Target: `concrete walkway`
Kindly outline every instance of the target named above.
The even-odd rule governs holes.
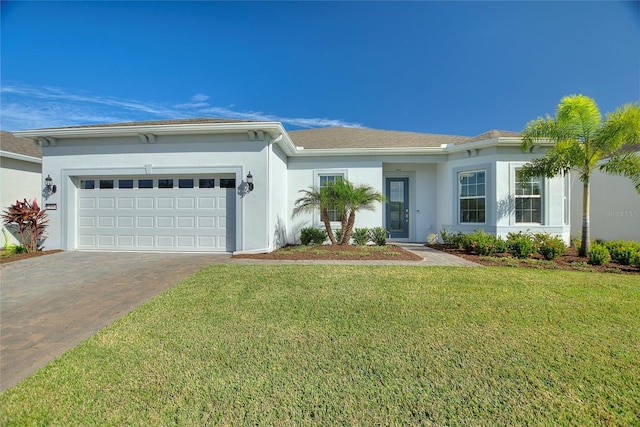
[[[420,254],[425,259],[420,262],[386,261],[330,261],[269,261],[232,258],[227,254],[108,253],[102,252],[63,252],[0,265],[0,391],[5,391],[98,331],[168,288],[204,267],[214,264],[242,265],[251,264],[351,264],[355,265],[472,266],[476,264],[451,255],[428,248],[420,244],[399,244],[405,248]]]

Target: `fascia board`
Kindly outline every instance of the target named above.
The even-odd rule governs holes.
[[[0,150],[0,156],[3,157],[32,163],[41,164],[42,164],[42,159],[40,158],[25,155],[6,151],[2,150]]]
[[[376,155],[391,156],[414,155],[437,154],[445,154],[447,149],[439,147],[405,148],[371,148],[349,149],[304,149],[296,146],[296,150],[293,156],[300,157],[336,156],[356,156],[365,155],[369,156]]]
[[[80,138],[134,136],[146,133],[157,135],[222,133],[229,132],[238,133],[249,130],[263,130],[266,132],[284,133],[284,130],[279,122],[243,122],[241,123],[216,123],[182,124],[151,125],[89,127],[42,129],[12,132],[15,136],[32,139],[37,138],[49,137],[56,138]]]

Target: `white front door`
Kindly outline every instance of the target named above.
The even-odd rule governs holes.
[[[83,177],[79,181],[77,208],[77,248],[83,250],[218,252],[231,252],[235,250],[236,187],[234,178],[226,176],[176,176],[158,177],[141,176],[137,177]]]

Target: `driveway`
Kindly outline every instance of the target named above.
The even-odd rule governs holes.
[[[98,331],[163,291],[207,265],[229,259],[229,255],[193,254],[140,253],[62,252],[55,254],[0,265],[0,391],[5,391]]]

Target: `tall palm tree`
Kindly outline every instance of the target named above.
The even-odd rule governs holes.
[[[299,190],[304,195],[296,200],[292,216],[294,217],[303,213],[314,213],[319,209],[321,220],[324,225],[331,243],[335,245],[336,243],[336,239],[331,226],[331,221],[329,216],[328,209],[333,207],[333,197],[331,189],[331,186],[322,188],[311,187],[307,190]]]
[[[361,210],[374,210],[377,202],[385,202],[386,198],[383,194],[377,191],[372,187],[364,184],[356,185],[347,180],[340,180],[330,187],[333,197],[334,203],[343,214],[341,218],[342,226],[342,234],[339,244],[343,245],[348,243],[350,239],[355,225],[356,213]]]
[[[541,158],[535,159],[524,166],[522,172],[524,177],[543,176],[550,178],[571,171],[576,172],[583,184],[582,241],[580,251],[581,256],[588,255],[590,244],[590,179],[596,168],[606,173],[626,176],[631,179],[636,189],[640,194],[640,157],[633,151],[625,150],[625,147],[630,147],[640,142],[640,106],[636,103],[625,104],[611,113],[607,113],[604,122],[594,100],[581,94],[564,97],[556,108],[555,117],[538,118],[529,122],[524,128],[522,148],[526,150],[540,140],[552,141],[556,144]]]

